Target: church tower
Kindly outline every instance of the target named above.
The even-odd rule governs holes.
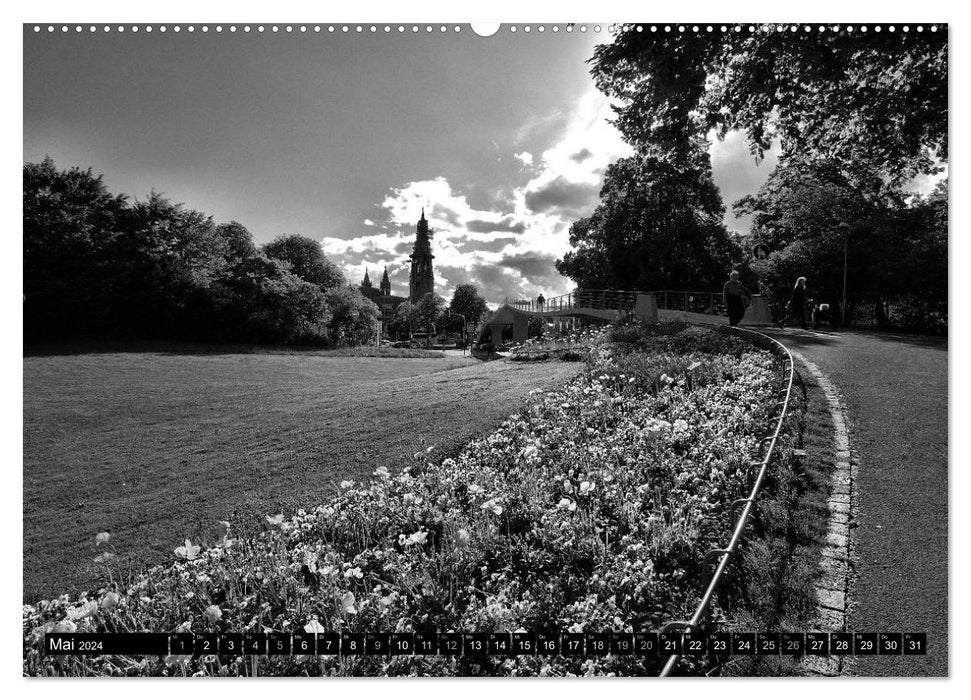
[[[434,291],[433,257],[431,250],[431,239],[432,233],[429,229],[423,208],[421,217],[417,225],[416,236],[413,252],[410,257],[411,261],[409,292],[409,300],[413,303],[417,303],[425,295]]]
[[[365,275],[363,280],[360,286],[365,289],[372,289],[372,284],[369,277],[368,270],[366,269]]]
[[[381,295],[386,296],[391,296],[391,285],[389,277],[387,272],[387,268],[385,266],[383,276],[380,283],[380,287],[379,287]]]

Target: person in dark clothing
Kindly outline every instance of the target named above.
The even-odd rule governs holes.
[[[545,302],[545,298],[541,292],[536,299],[536,305],[538,310],[543,310]]]
[[[807,329],[806,318],[806,302],[807,298],[806,277],[799,277],[796,282],[788,305],[789,309],[789,316],[797,320],[801,329]],[[784,321],[780,323],[780,329],[783,325]]]
[[[729,320],[729,324],[733,327],[737,326],[743,317],[746,309],[751,300],[751,294],[739,280],[739,273],[733,270],[730,274],[730,278],[725,284],[723,288],[723,299]]]

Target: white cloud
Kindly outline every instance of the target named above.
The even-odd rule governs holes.
[[[568,292],[574,284],[555,271],[554,261],[569,250],[568,227],[578,217],[590,214],[598,201],[599,188],[606,165],[632,152],[608,120],[612,115],[608,101],[591,87],[564,122],[560,135],[539,157],[526,150],[513,154],[521,163],[531,167],[531,177],[526,183],[512,189],[505,202],[490,209],[477,209],[444,177],[411,182],[391,189],[380,205],[386,210],[391,232],[363,234],[351,239],[327,238],[322,241],[325,254],[343,268],[351,281],[362,279],[366,267],[373,270],[388,265],[395,291],[402,295],[407,284],[408,258],[422,207],[433,231],[437,292],[448,299],[457,284],[473,283],[490,303],[508,296],[533,297],[540,293],[548,297]]]
[[[362,222],[367,226],[371,226],[372,227],[376,225],[375,222],[367,218]]]

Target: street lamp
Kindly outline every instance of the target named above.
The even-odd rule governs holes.
[[[843,294],[841,312],[841,325],[846,328],[847,298],[848,255],[848,237],[850,226],[845,222],[841,222],[838,228],[844,233],[844,259],[843,282]]]
[[[467,332],[467,321],[466,316],[458,312],[454,312],[449,309],[448,312],[449,317],[453,316],[453,315],[461,317],[463,320],[463,331],[462,335],[463,347],[463,356],[464,358],[467,342],[466,336]]]

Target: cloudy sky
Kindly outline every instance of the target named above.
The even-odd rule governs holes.
[[[387,266],[395,294],[406,294],[408,262],[416,221],[423,206],[435,233],[436,291],[447,298],[457,284],[473,282],[490,303],[508,296],[556,295],[570,290],[572,283],[556,274],[553,262],[568,250],[568,224],[594,209],[605,166],[630,151],[609,123],[610,107],[594,87],[586,63],[596,43],[609,40],[606,32],[553,30],[524,32],[504,29],[490,38],[477,37],[464,25],[462,31],[376,32],[298,32],[186,32],[35,33],[27,26],[24,35],[24,160],[35,161],[49,154],[59,167],[91,166],[113,191],[143,198],[153,189],[221,221],[239,221],[262,243],[284,233],[314,237],[353,282]],[[736,198],[756,190],[774,165],[773,156],[756,166],[740,137],[712,145],[713,168],[729,212],[728,227],[747,232],[749,222],[734,220],[729,207]]]

